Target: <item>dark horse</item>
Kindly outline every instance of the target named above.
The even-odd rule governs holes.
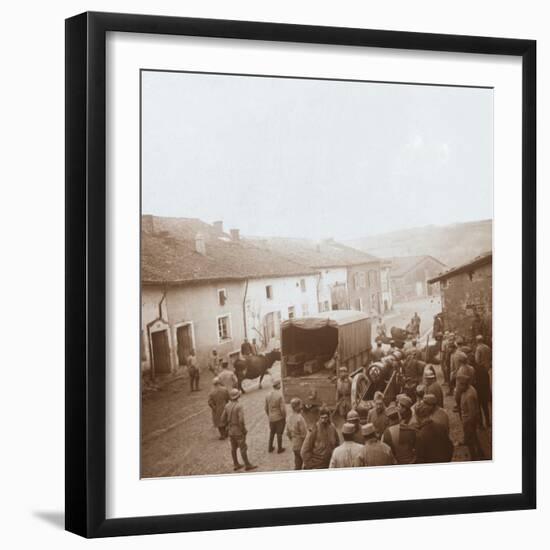
[[[260,390],[263,378],[266,374],[270,374],[269,370],[275,362],[281,359],[281,354],[279,350],[274,350],[263,355],[249,355],[244,357],[246,358],[236,360],[234,364],[235,372],[238,379],[238,387],[244,394],[245,392],[242,386],[242,381],[246,379],[254,380],[260,376],[259,385]]]

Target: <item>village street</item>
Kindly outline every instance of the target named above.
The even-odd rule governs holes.
[[[203,369],[201,381],[201,391],[191,393],[186,378],[179,378],[144,396],[142,404],[142,443],[141,467],[142,477],[160,477],[204,474],[233,473],[228,440],[220,441],[217,430],[212,426],[210,410],[206,402],[211,386],[212,375]],[[287,450],[281,454],[267,452],[268,422],[264,410],[265,397],[271,388],[271,377],[265,376],[262,389],[258,389],[258,381],[245,381],[243,385],[246,392],[241,398],[248,431],[247,442],[251,461],[258,466],[258,471],[293,470],[293,458],[290,444],[285,435],[284,444]],[[385,316],[388,329],[392,326],[403,327],[416,310],[421,318],[421,336],[430,330],[433,315],[439,311],[438,299],[398,304],[393,315]],[[461,429],[458,414],[453,412],[454,397],[446,396],[445,407],[451,420],[451,439],[457,443],[461,438]],[[455,449],[454,460],[467,460],[466,447],[460,446]],[[479,433],[487,456],[490,451],[488,431]],[[277,362],[271,370],[274,376],[279,377],[280,367]],[[436,367],[439,383],[443,382],[440,368]],[[310,424],[315,418],[305,418]],[[337,426],[342,423],[336,419]]]

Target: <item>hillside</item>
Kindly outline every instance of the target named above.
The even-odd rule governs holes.
[[[388,258],[398,256],[432,255],[450,267],[455,266],[468,261],[479,254],[492,250],[492,220],[481,220],[481,221],[452,224],[444,226],[427,226],[398,231],[346,241],[348,245],[377,256]]]

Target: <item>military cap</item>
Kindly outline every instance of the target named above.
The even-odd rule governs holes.
[[[379,391],[376,391],[374,395],[374,400],[375,402],[379,401],[383,401],[384,399],[383,393]]]
[[[343,424],[342,429],[342,433],[345,434],[352,434],[355,432],[356,428],[355,424],[354,424],[347,422]]]
[[[399,351],[394,351],[392,355],[398,360],[401,360],[402,358],[402,353]]]
[[[340,367],[339,369],[339,373],[342,374],[346,374],[348,373],[348,369],[345,367]]]
[[[351,421],[358,420],[360,417],[359,413],[356,410],[352,409],[347,414],[346,419],[348,422]]]
[[[364,425],[363,425],[361,429],[362,435],[366,437],[376,433],[376,430],[373,423],[368,423]]]
[[[216,377],[218,376],[214,377],[212,381],[213,385],[216,385],[221,383],[218,377]]]
[[[435,372],[432,366],[426,366],[424,370],[424,377],[427,378],[436,378]]]
[[[396,415],[398,416],[399,415],[399,411],[397,407],[395,406],[389,406],[386,410],[386,415],[387,417],[391,417]]]
[[[483,336],[479,334],[476,337],[476,341],[483,341]]]
[[[238,389],[234,388],[230,390],[229,396],[231,400],[235,400],[239,398],[241,394],[241,393]]]
[[[274,379],[272,382],[272,386],[275,387],[280,387],[281,385],[281,381],[278,379]]]
[[[435,395],[433,394],[425,394],[423,398],[423,403],[424,403],[430,406],[436,406],[437,404],[437,399]]]
[[[399,394],[396,398],[398,404],[410,409],[412,407],[413,403],[412,399],[407,395],[405,394]]]

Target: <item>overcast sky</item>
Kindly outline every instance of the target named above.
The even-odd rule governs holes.
[[[153,72],[142,73],[142,189],[143,213],[167,216],[194,217],[210,222],[223,219],[225,229],[238,227],[245,235],[348,239],[412,227],[492,218],[493,148],[493,90],[412,85]]]

